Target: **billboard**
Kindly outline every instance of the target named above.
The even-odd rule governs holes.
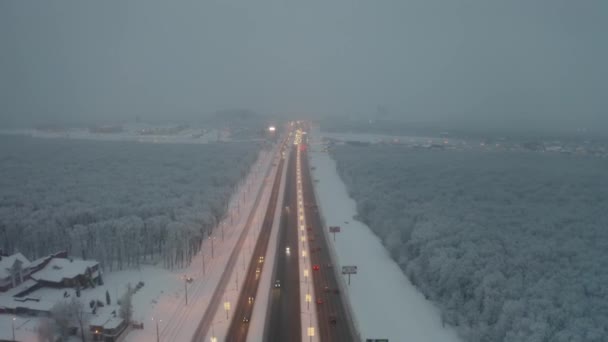
[[[356,274],[357,272],[357,266],[342,266],[342,274]]]

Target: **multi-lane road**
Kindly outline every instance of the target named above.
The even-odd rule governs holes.
[[[284,166],[284,160],[281,158],[279,162],[275,179],[272,188],[268,207],[265,214],[259,236],[255,246],[253,256],[249,264],[243,286],[236,304],[235,312],[232,318],[225,341],[246,341],[249,324],[252,314],[256,296],[259,285],[259,278],[262,271],[265,266],[264,260],[269,242],[279,195],[282,171]]]
[[[310,171],[308,157],[308,151],[305,147],[301,153],[302,192],[304,201],[306,221],[310,247],[310,260],[313,268],[312,273],[314,292],[316,301],[319,336],[321,341],[356,341],[355,334],[351,331],[351,327],[343,300],[345,299],[339,290],[337,274],[330,256],[328,243],[318,209],[314,193],[313,182]]]
[[[225,341],[246,341],[254,305],[268,305],[264,325],[263,341],[275,342],[292,341],[297,342],[302,340],[301,290],[300,276],[303,272],[299,268],[300,246],[299,235],[301,219],[298,215],[298,166],[300,169],[301,191],[304,207],[305,231],[309,253],[308,274],[312,274],[312,285],[317,302],[310,304],[315,306],[318,326],[316,330],[315,341],[356,341],[356,336],[350,323],[338,284],[338,274],[334,269],[328,244],[314,194],[314,189],[308,161],[306,135],[299,135],[303,138],[294,145],[292,141],[282,143],[283,149],[290,149],[291,153],[282,153],[272,187],[270,200],[255,249],[246,274],[226,336]],[[273,265],[263,259],[267,252],[277,207],[281,210],[280,221],[278,225],[278,242]],[[263,289],[259,287],[262,270],[271,266],[271,289]],[[283,200],[283,204],[278,202],[283,167],[287,168]],[[270,291],[270,299],[268,303],[255,301],[259,291]],[[202,326],[208,326],[208,322],[201,322],[197,336],[204,336]]]
[[[289,155],[289,162],[287,172],[287,181],[285,189],[285,203],[280,226],[274,275],[274,280],[280,282],[280,287],[274,287],[272,291],[268,317],[265,327],[264,340],[273,342],[292,341],[296,342],[301,340],[300,300],[299,255],[297,205],[296,176],[296,154],[292,146],[292,151]],[[289,248],[289,254],[285,251]]]

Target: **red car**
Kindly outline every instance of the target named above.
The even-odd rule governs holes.
[[[313,270],[317,271],[320,270],[320,266],[318,265],[314,265],[313,268]]]
[[[316,302],[316,303],[320,305],[321,304],[323,304],[323,299],[322,298],[318,298]]]

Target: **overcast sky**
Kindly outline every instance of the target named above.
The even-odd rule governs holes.
[[[608,0],[522,0],[496,1],[416,0],[302,1],[222,0],[170,1],[152,0],[130,1],[4,1],[0,2],[0,124],[9,125],[25,122],[80,119],[132,120],[137,114],[143,118],[180,117],[227,108],[247,108],[268,113],[373,114],[380,104],[410,120],[451,120],[470,122],[596,126],[608,124],[608,34]]]

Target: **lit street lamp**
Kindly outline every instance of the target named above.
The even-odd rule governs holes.
[[[312,325],[312,314],[309,310],[309,312],[300,312],[303,314],[308,314],[309,316],[309,326],[307,329],[307,334],[309,337],[309,341],[313,342],[312,341],[312,339],[315,335],[315,329]]]
[[[224,304],[224,308],[226,313],[226,317],[227,321],[229,317],[228,314],[229,316],[230,307],[230,303],[229,301],[225,301]]]
[[[307,303],[307,309],[310,309],[310,303],[312,299],[311,294],[306,294],[306,299],[305,299]]]
[[[155,320],[153,316],[152,320],[155,321],[156,327],[156,338],[157,342],[161,341],[160,340],[159,329],[159,322],[162,322],[162,320]]]

